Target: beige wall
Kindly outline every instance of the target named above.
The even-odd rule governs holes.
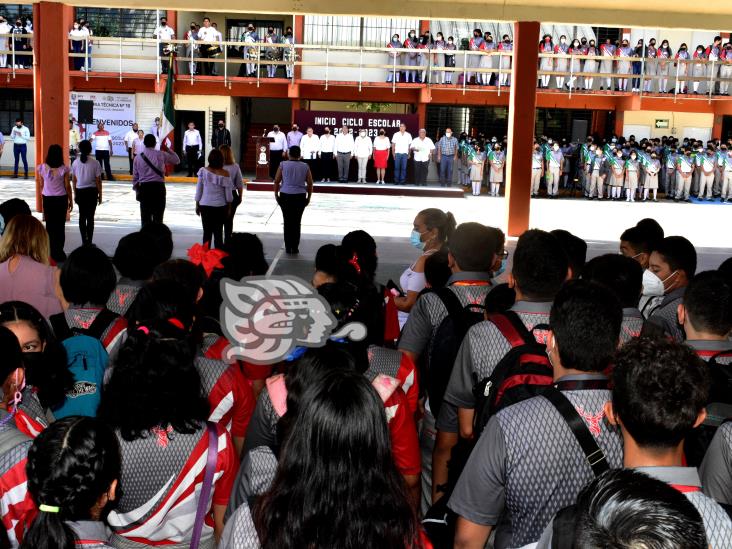
[[[666,135],[674,135],[675,137],[682,138],[686,135],[691,136],[693,130],[686,130],[689,128],[699,128],[712,130],[713,124],[714,114],[694,113],[686,113],[666,111],[625,111],[624,116],[624,126],[646,126],[650,127],[650,133],[651,137],[660,137]],[[656,119],[669,119],[669,128],[659,129],[654,128]]]

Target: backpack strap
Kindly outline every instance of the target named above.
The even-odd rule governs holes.
[[[117,314],[106,308],[103,308],[96,316],[94,320],[91,324],[88,329],[82,331],[83,334],[101,340],[102,336],[107,328],[118,318]]]
[[[279,374],[274,376],[267,378],[266,383],[267,390],[274,409],[278,416],[283,417],[287,410],[286,400],[287,398],[287,391],[284,374]]]
[[[715,359],[722,357],[732,357],[732,349],[727,349],[729,350],[725,350],[718,352],[717,352],[710,357],[708,362],[711,364],[717,364],[717,360]]]
[[[63,312],[50,316],[49,319],[51,325],[55,336],[58,341],[62,341],[73,335],[65,317],[65,314]]]
[[[442,302],[446,309],[449,317],[457,317],[463,312],[463,306],[459,299],[454,292],[447,287],[443,287],[433,291]]]
[[[572,404],[563,393],[554,387],[548,387],[546,391],[541,394],[550,402],[562,416],[575,437],[581,448],[590,467],[596,477],[600,475],[609,469],[606,457],[589,430],[589,429]]]
[[[513,348],[518,347],[527,343],[536,341],[532,333],[527,328],[516,312],[509,310],[502,313],[493,313],[488,316],[488,320],[494,324],[505,338],[507,339]]]

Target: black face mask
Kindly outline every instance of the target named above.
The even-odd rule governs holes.
[[[224,124],[218,124],[218,126],[221,130],[222,129],[224,128]]]

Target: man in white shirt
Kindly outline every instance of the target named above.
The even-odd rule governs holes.
[[[202,58],[209,58],[214,56],[218,47],[218,31],[211,26],[210,18],[206,17],[203,20],[203,26],[198,31],[198,40],[206,42],[200,46],[200,53]],[[212,63],[208,62],[201,62],[200,74],[205,75],[212,75]]]
[[[414,173],[415,185],[420,186],[426,186],[427,175],[432,153],[436,148],[432,140],[426,136],[426,129],[420,129],[418,137],[413,140],[410,146],[414,159]]]
[[[166,54],[165,49],[169,45],[169,41],[175,38],[175,31],[172,27],[168,26],[166,17],[160,17],[160,25],[155,28],[153,33],[153,37],[159,40],[159,55],[161,62],[161,73],[167,74],[169,67],[169,54]]]
[[[271,179],[274,179],[281,162],[286,156],[288,148],[285,133],[281,132],[279,126],[275,125],[272,130],[266,136],[274,140],[270,142],[270,163],[269,170]]]
[[[411,134],[407,132],[405,124],[401,124],[399,132],[395,133],[392,138],[392,151],[395,161],[394,184],[405,184],[407,172],[407,161],[409,157],[411,144],[413,140]]]
[[[0,35],[5,34],[10,34],[12,30],[12,27],[3,16],[0,16]],[[0,50],[8,50],[8,36],[0,36]],[[7,68],[7,54],[0,54],[0,68]]]
[[[110,158],[113,153],[113,144],[111,135],[105,128],[103,122],[99,122],[97,125],[98,130],[91,135],[92,139],[94,143],[96,159],[104,168],[107,180],[112,181],[114,180],[111,171]]]
[[[349,177],[350,163],[353,153],[355,144],[353,136],[348,127],[349,126],[344,125],[336,138],[335,143],[336,157],[338,168],[338,172],[339,182],[343,183],[347,183]]]
[[[188,168],[188,177],[192,177],[197,173],[199,160],[202,156],[203,151],[201,134],[195,127],[194,122],[188,122],[188,129],[184,134],[183,144]]]
[[[305,135],[303,135],[300,141],[301,157],[304,162],[307,163],[310,168],[314,181],[316,178],[316,171],[318,160],[320,156],[320,138],[316,135],[315,135],[312,127],[307,127]]]
[[[358,167],[358,183],[366,183],[366,172],[368,164],[368,160],[372,157],[373,151],[373,145],[371,139],[368,137],[365,129],[361,129],[358,136],[354,139],[354,153],[357,159]]]
[[[129,174],[132,175],[133,173],[133,167],[134,151],[133,151],[135,140],[138,139],[138,124],[133,122],[132,128],[125,135],[124,140],[126,148],[128,153],[129,165]]]
[[[320,167],[322,174],[321,182],[331,182],[330,176],[332,172],[333,162],[335,151],[335,136],[332,135],[329,127],[324,127],[324,133],[320,138]]]

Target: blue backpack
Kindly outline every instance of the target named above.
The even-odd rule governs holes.
[[[101,338],[107,328],[117,319],[118,315],[107,309],[103,309],[98,314],[90,326],[86,329],[69,327],[63,314],[55,315],[50,319],[57,337],[61,340],[66,351],[68,368],[74,377],[74,386],[66,395],[65,403],[52,411],[57,419],[74,415],[95,417],[100,401],[105,371],[109,363],[109,356],[101,342]]]

